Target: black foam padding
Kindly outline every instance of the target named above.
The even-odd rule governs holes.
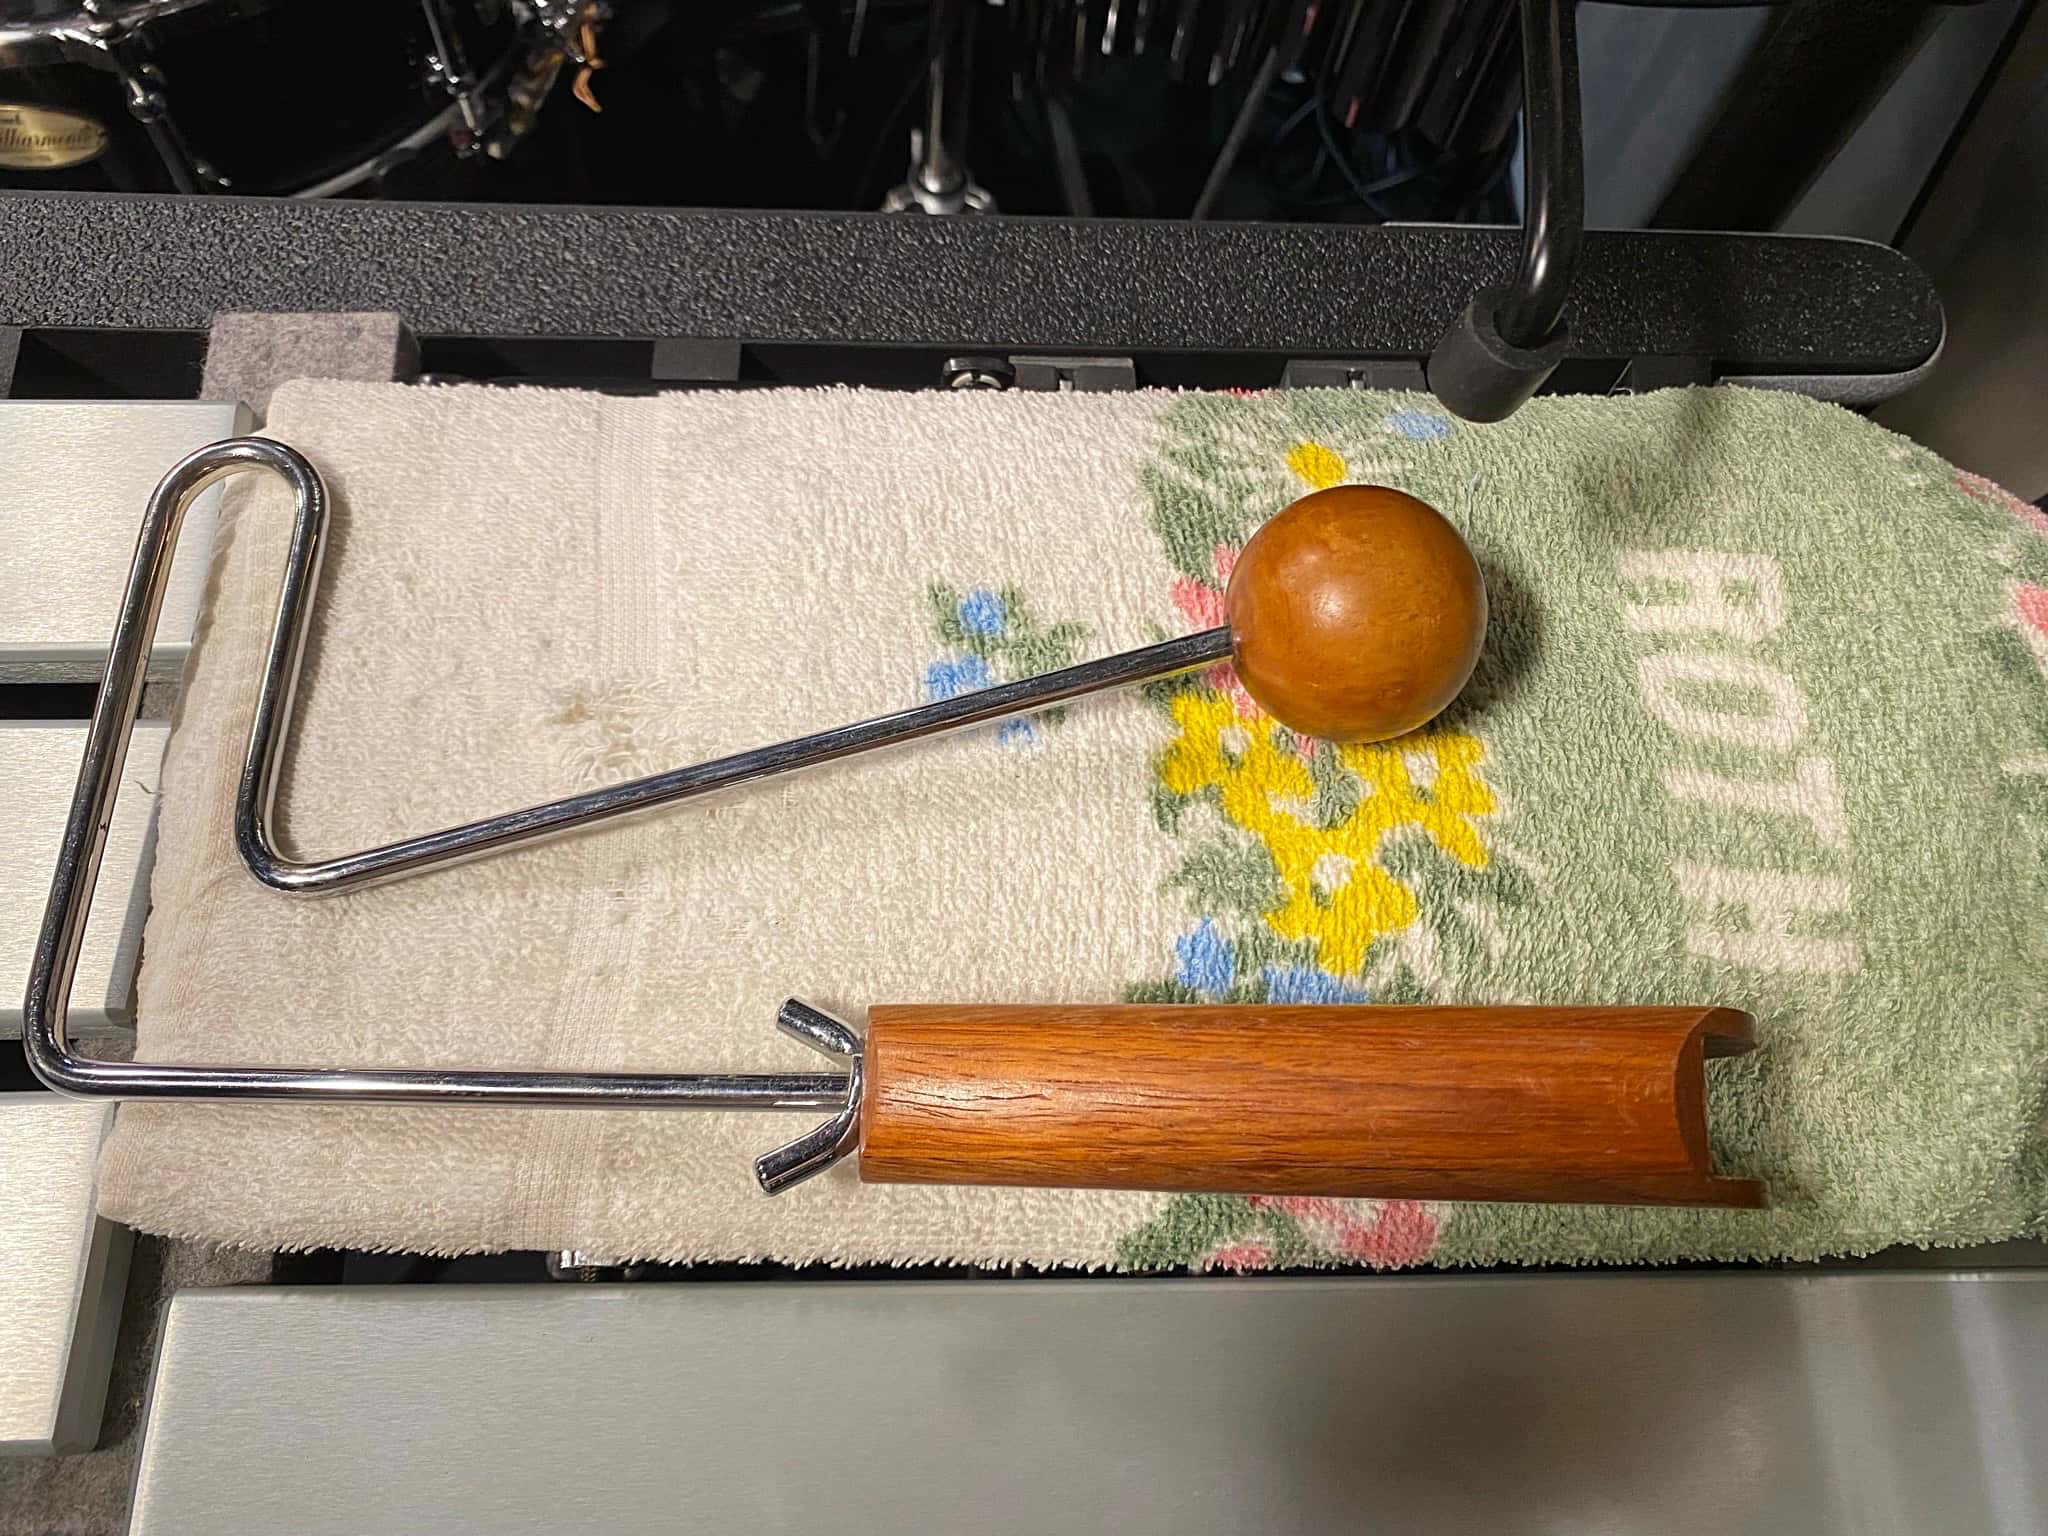
[[[1427,355],[1476,290],[1507,280],[1519,255],[1519,230],[1445,226],[1376,227],[776,213],[41,194],[0,196],[0,326],[203,329],[218,311],[395,310],[422,336],[687,337],[844,344],[940,345],[968,350],[1263,352],[1291,355]],[[1890,249],[1846,240],[1659,232],[1589,232],[1572,300],[1574,357],[1707,356],[1728,373],[1906,372],[1930,361],[1943,336],[1940,303],[1925,274]]]
[[[1492,288],[1480,291],[1438,343],[1427,363],[1426,382],[1442,403],[1455,414],[1469,421],[1488,423],[1504,420],[1537,393],[1569,351],[1569,325],[1561,323],[1540,347],[1522,347],[1508,341],[1501,335],[1497,319],[1508,296],[1506,289]]]

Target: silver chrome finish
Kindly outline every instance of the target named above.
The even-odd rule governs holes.
[[[147,61],[148,49],[132,46],[138,38],[146,43],[150,22],[182,12],[218,5],[220,0],[156,0],[109,15],[99,15],[93,0],[82,0],[77,14],[12,22],[0,17],[0,69],[50,61],[74,62],[109,71],[121,80],[130,116],[142,127],[178,194],[233,190],[229,179],[195,156],[178,127],[172,102],[164,93],[160,73]],[[284,194],[299,199],[327,198],[380,176],[439,139],[450,139],[459,154],[472,153],[497,116],[496,104],[524,51],[516,34],[496,63],[478,73],[442,0],[417,0],[428,32],[427,78],[450,97],[448,105],[399,137],[342,170]],[[565,34],[587,7],[560,0],[534,0],[514,7],[515,13],[550,48],[579,59],[582,50]]]
[[[942,367],[941,375],[947,388],[957,390],[1001,390],[1011,387],[1015,381],[1015,370],[1009,360],[1000,356],[968,354],[947,358]]]
[[[455,30],[452,18],[445,13],[442,0],[418,0],[433,46],[427,65],[430,78],[441,86],[449,96],[459,99],[468,96],[475,88],[476,83],[461,41]]]
[[[482,104],[508,79],[515,59],[510,52],[488,70],[479,88],[454,101],[416,128],[373,155],[321,181],[294,190],[288,195],[298,200],[318,200],[349,190],[388,172],[434,142],[455,135],[458,123],[471,133],[489,117]]]
[[[62,1454],[90,1449],[99,1439],[132,1240],[131,1229],[96,1215],[96,1167],[113,1112],[112,1105],[86,1105],[31,1093],[0,1093],[0,1162],[8,1191],[0,1206],[0,1434],[0,1469],[14,1456]],[[8,1503],[5,1471],[0,1470],[0,1507]]]
[[[886,195],[883,212],[919,212],[938,215],[995,211],[992,196],[973,181],[965,160],[974,59],[975,20],[984,0],[930,0],[930,44],[924,125],[913,132],[909,178]]]
[[[864,1082],[864,1063],[861,1039],[844,1023],[792,997],[778,1011],[777,1025],[786,1033],[829,1056],[844,1056],[849,1063],[848,1084],[844,1108],[830,1121],[799,1138],[757,1158],[755,1165],[756,1178],[764,1193],[774,1195],[821,1172],[857,1149],[860,1105]]]
[[[132,118],[141,125],[163,164],[176,192],[188,195],[197,193],[202,177],[199,166],[178,130],[163,92],[141,74],[130,70],[123,63],[120,67],[127,94],[127,107]],[[218,176],[204,178],[218,185]]]
[[[75,62],[111,70],[118,68],[111,60],[106,40],[113,27],[82,10],[73,16],[40,19],[26,18],[10,21],[0,16],[0,69],[24,68],[48,62]]]
[[[272,889],[295,894],[332,893],[429,871],[612,820],[858,754],[1031,712],[1086,694],[1168,676],[1229,658],[1229,630],[1220,627],[906,710],[326,859],[300,862],[279,853],[272,825],[274,789],[286,737],[326,516],[325,490],[313,468],[289,447],[261,438],[232,440],[197,451],[170,471],[152,499],[128,599],[129,610],[148,595],[136,588],[154,536],[158,555],[166,550],[184,501],[235,467],[258,463],[290,478],[299,496],[299,518],[236,800],[235,831],[239,851],[253,874]],[[117,631],[103,702],[114,684],[123,631]]]
[[[1346,1532],[1720,1536],[1985,1536],[2048,1531],[2048,1274],[2008,1272],[1575,1273],[811,1282],[734,1281],[599,1287],[380,1285],[182,1290],[170,1300],[140,1440],[130,1536],[431,1531],[437,1536],[560,1536],[563,1510],[588,1531],[700,1531],[1035,1536],[1066,1529],[1134,1536],[1326,1536]]]
[[[778,1012],[777,1025],[787,1034],[828,1056],[858,1057],[861,1052],[861,1039],[841,1021],[794,998],[786,1000]]]
[[[336,892],[445,867],[619,818],[856,755],[1034,711],[1078,696],[1183,672],[1229,658],[1229,630],[1221,627],[906,710],[405,839],[363,851],[310,862],[290,860],[277,852],[270,821],[297,659],[297,636],[282,659],[278,648],[288,616],[303,630],[305,598],[288,584],[237,800],[235,836],[245,862],[260,881],[279,891],[306,895]],[[276,671],[281,658],[291,671]]]
[[[429,79],[436,83],[451,97],[466,136],[462,147],[473,148],[477,137],[485,127],[487,116],[480,99],[477,81],[452,18],[443,10],[443,0],[418,0],[433,44],[428,63]]]
[[[179,528],[190,504],[213,483],[242,469],[268,469],[292,486],[296,509],[283,582],[236,798],[235,837],[245,862],[266,884],[286,893],[341,890],[453,864],[605,821],[871,750],[1036,710],[1080,695],[1186,671],[1229,656],[1229,630],[1218,628],[905,711],[319,862],[295,862],[277,853],[269,822],[325,540],[329,501],[318,471],[293,448],[264,438],[234,438],[196,450],[171,468],[150,498],[112,639],[34,955],[24,1006],[24,1053],[37,1076],[57,1091],[88,1097],[718,1109],[834,1110],[832,1122],[762,1159],[756,1173],[771,1192],[815,1173],[851,1151],[857,1136],[862,1044],[847,1026],[799,1003],[784,1005],[780,1027],[825,1053],[849,1059],[845,1073],[729,1074],[542,1073],[468,1069],[412,1070],[175,1065],[100,1060],[76,1053],[65,1035],[69,997]]]
[[[0,19],[0,70],[62,61],[109,72],[120,81],[129,113],[145,132],[176,192],[187,195],[199,191],[199,169],[176,126],[154,70],[149,65],[130,62],[135,51],[124,46],[148,17],[188,8],[204,0],[162,0],[144,16],[101,17],[88,0],[72,15],[8,23]]]

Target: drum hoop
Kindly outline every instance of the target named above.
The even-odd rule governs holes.
[[[119,65],[112,60],[111,39],[105,23],[83,14],[75,14],[38,23],[0,23],[0,60],[14,52],[31,55],[39,48],[47,49],[54,56],[116,71]]]
[[[40,21],[0,22],[0,50],[37,43],[69,44],[93,55],[110,57],[118,43],[146,29],[152,21],[185,11],[219,4],[222,0],[148,0],[143,4],[106,17],[83,9]]]
[[[220,4],[222,0],[151,0],[145,5],[113,17],[95,17],[83,11],[34,23],[0,24],[0,58],[11,49],[27,51],[36,45],[47,45],[54,56],[113,74],[133,91],[144,88],[142,81],[122,57],[119,44],[144,32],[153,20]],[[449,132],[460,119],[473,118],[491,93],[503,84],[528,42],[523,28],[514,25],[499,56],[468,89],[450,96],[447,105],[403,135],[341,171],[285,195],[311,200],[346,191],[406,160]],[[193,168],[181,144],[154,143],[174,181],[188,180]],[[184,165],[173,164],[175,150]]]
[[[317,199],[345,191],[407,160],[445,134],[462,115],[465,106],[478,106],[506,78],[520,49],[517,39],[470,90],[449,100],[447,105],[419,126],[354,165],[310,185],[286,194],[295,199]]]

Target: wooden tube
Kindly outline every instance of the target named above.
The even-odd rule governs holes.
[[[867,1181],[1589,1203],[1763,1206],[1766,1194],[1758,1181],[1715,1177],[1709,1164],[1702,1057],[1748,1049],[1752,1021],[1725,1008],[1232,1007],[1135,1005],[1088,1007],[875,1006],[869,1012],[861,1118],[860,1174]]]

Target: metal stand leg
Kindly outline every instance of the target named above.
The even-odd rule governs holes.
[[[981,0],[931,0],[930,56],[925,125],[912,136],[912,162],[908,181],[892,190],[884,200],[883,211],[945,214],[994,211],[993,198],[973,182],[965,161],[971,102],[976,22]]]

